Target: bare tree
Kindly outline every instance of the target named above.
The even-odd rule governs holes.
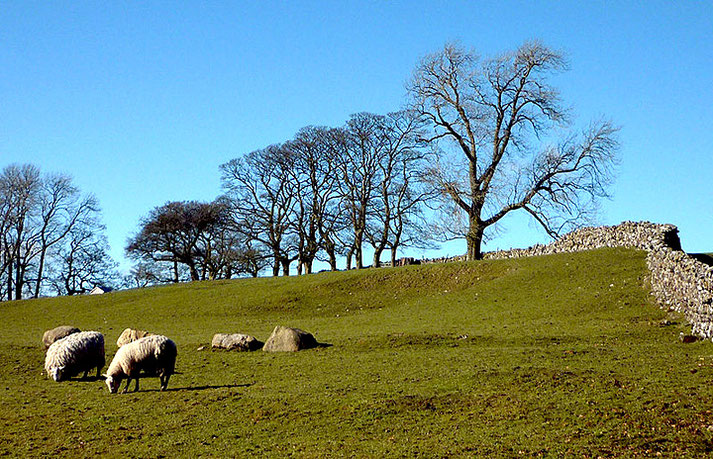
[[[566,63],[562,55],[537,42],[527,42],[514,51],[481,62],[477,55],[454,44],[448,44],[439,52],[424,57],[418,65],[408,89],[412,107],[432,126],[432,134],[425,139],[442,147],[439,160],[429,169],[429,179],[449,205],[452,216],[465,217],[461,227],[449,220],[444,227],[444,236],[466,237],[468,260],[482,258],[481,246],[485,232],[509,213],[521,209],[529,214],[552,236],[582,224],[595,209],[598,199],[606,197],[618,146],[615,135],[618,129],[607,121],[594,122],[580,135],[570,135],[563,141],[555,142],[555,129],[569,125],[567,113],[561,103],[558,91],[548,83],[548,75],[566,70]]]
[[[38,244],[38,258],[34,295],[35,299],[40,295],[44,272],[45,263],[49,250],[64,239],[76,225],[89,222],[99,210],[96,199],[91,195],[82,197],[78,189],[71,182],[71,178],[65,175],[53,174],[42,179],[42,188],[39,198],[39,209],[37,234]]]
[[[281,145],[274,145],[252,152],[242,157],[234,159],[220,166],[222,173],[222,184],[232,211],[235,228],[243,234],[246,240],[260,242],[273,256],[273,275],[278,276],[282,267],[283,275],[289,275],[290,264],[298,258],[296,238],[294,231],[294,208],[297,203],[297,198],[295,186],[291,179],[294,166],[294,154]]]
[[[87,224],[83,223],[73,226],[50,270],[49,280],[56,293],[60,295],[71,295],[88,293],[93,287],[99,285],[113,286],[117,279],[116,264],[107,253],[109,248],[105,237],[99,222],[95,220]]]
[[[339,185],[342,198],[342,205],[350,225],[346,242],[346,259],[347,269],[351,268],[352,258],[354,255],[356,268],[363,269],[363,245],[367,232],[368,221],[373,214],[374,198],[376,194],[378,185],[379,163],[386,145],[384,139],[377,134],[383,122],[383,116],[367,113],[359,113],[351,116],[346,125],[346,149],[340,157],[338,162],[339,174],[341,178]]]
[[[290,171],[290,180],[296,191],[294,226],[298,236],[298,272],[311,273],[313,263],[321,249],[326,250],[331,268],[336,270],[336,260],[334,234],[336,221],[335,217],[340,199],[338,184],[339,179],[336,168],[342,134],[331,128],[310,126],[300,130],[292,141],[286,143],[284,147],[290,150],[294,156],[294,166]]]
[[[99,209],[95,198],[90,195],[83,196],[70,177],[62,174],[41,174],[38,168],[30,164],[6,166],[0,174],[0,280],[2,297],[9,300],[22,298],[26,295],[37,297],[43,292],[47,277],[46,268],[48,261],[58,267],[57,258],[61,257],[59,248],[64,244],[74,228],[81,225],[96,232],[97,237],[104,229],[98,221]]]
[[[379,139],[380,149],[377,163],[376,188],[371,203],[372,209],[366,235],[374,250],[372,267],[379,267],[381,255],[385,249],[391,248],[393,260],[399,247],[407,243],[403,238],[404,227],[416,222],[415,215],[421,215],[421,207],[434,196],[423,185],[422,175],[428,155],[428,151],[418,147],[418,140],[422,134],[421,130],[422,124],[416,113],[407,111],[399,111],[377,118],[378,122],[375,134]]]
[[[225,266],[227,258],[221,251],[228,243],[223,232],[228,223],[227,207],[223,202],[205,203],[189,201],[185,202],[170,202],[154,209],[142,221],[140,230],[129,242],[126,248],[127,254],[134,259],[173,264],[174,282],[178,282],[180,278],[178,265],[183,264],[188,268],[191,280],[212,279],[216,278]]]
[[[41,184],[40,171],[36,166],[26,164],[24,165],[11,165],[4,168],[0,177],[0,188],[4,196],[5,203],[4,208],[6,214],[3,218],[5,227],[3,235],[5,280],[7,300],[22,299],[26,286],[26,275],[31,268],[34,251],[37,240],[34,231],[37,215],[37,204],[39,197]]]
[[[252,277],[258,277],[259,273],[269,266],[270,262],[269,260],[270,256],[265,251],[255,247],[248,241],[236,254],[235,262],[236,264],[236,274],[246,274]]]

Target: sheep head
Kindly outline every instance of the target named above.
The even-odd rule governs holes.
[[[106,377],[105,382],[109,390],[112,394],[117,392],[119,387],[121,383],[121,379],[108,375],[106,375]]]
[[[49,376],[56,382],[62,381],[64,378],[64,372],[65,366],[59,366],[61,367],[57,367],[51,368]]]

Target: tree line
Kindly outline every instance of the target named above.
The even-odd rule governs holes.
[[[298,274],[312,273],[315,260],[325,261],[335,271],[338,257],[345,256],[347,268],[366,266],[364,246],[372,247],[374,254],[370,266],[380,266],[383,252],[389,251],[392,263],[404,247],[425,247],[428,243],[425,208],[434,196],[423,175],[429,155],[420,144],[424,129],[420,119],[412,112],[403,110],[385,115],[362,113],[352,115],[343,127],[308,126],[302,129],[291,140],[253,151],[220,166],[223,194],[212,203],[186,202],[170,202],[153,210],[141,223],[140,230],[127,245],[127,254],[137,262],[137,276],[149,277],[177,282],[184,278],[193,280],[229,278],[235,275],[257,276],[262,269],[271,268],[273,275],[288,275],[294,262]]]
[[[408,84],[405,108],[389,114],[356,113],[341,127],[310,126],[300,129],[293,138],[245,154],[220,165],[222,194],[212,202],[177,201],[158,206],[141,219],[137,233],[131,236],[124,251],[135,264],[125,283],[134,287],[160,283],[259,275],[263,270],[287,276],[294,265],[298,274],[313,272],[315,260],[324,261],[334,271],[341,256],[348,268],[379,267],[386,251],[393,263],[405,247],[432,247],[435,242],[464,238],[467,260],[483,258],[482,244],[496,232],[504,217],[514,212],[526,213],[552,237],[592,222],[614,176],[618,150],[617,127],[607,120],[594,121],[580,131],[571,131],[573,117],[549,79],[569,67],[564,55],[534,40],[493,57],[484,58],[454,42],[420,59]],[[44,289],[70,294],[86,291],[85,272],[92,270],[94,282],[111,271],[94,198],[80,194],[66,176],[42,175],[30,166],[6,167],[0,180],[0,268],[0,297],[10,299],[37,295]],[[370,247],[374,258],[365,261],[366,247]]]

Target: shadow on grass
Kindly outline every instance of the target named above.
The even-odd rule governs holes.
[[[86,382],[91,382],[102,381],[106,378],[102,375],[98,377],[96,376],[89,376],[85,377],[81,376],[75,376],[68,379],[64,380],[64,382],[79,382],[77,383]]]
[[[215,385],[193,386],[189,387],[185,387],[167,388],[164,392],[183,391],[198,391],[219,389],[232,388],[249,387],[253,385],[253,383],[246,383],[244,384],[237,384]],[[148,389],[150,390],[145,390],[145,392],[158,392],[158,389]]]

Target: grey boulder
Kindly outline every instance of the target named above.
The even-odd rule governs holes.
[[[218,333],[213,336],[212,343],[212,348],[217,349],[223,349],[239,351],[252,351],[262,348],[263,343],[251,336],[244,334],[230,334]]]
[[[314,348],[319,345],[313,335],[297,328],[293,328],[281,326],[277,326],[265,343],[262,351],[269,352],[295,352],[300,350]]]
[[[59,326],[53,329],[46,331],[43,335],[43,339],[42,339],[45,349],[47,349],[56,341],[72,334],[80,332],[78,328],[71,326],[65,326]]]

